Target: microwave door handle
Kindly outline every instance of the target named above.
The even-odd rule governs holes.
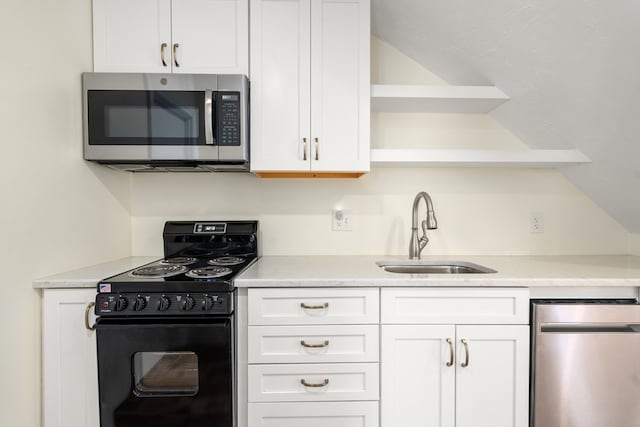
[[[204,104],[205,112],[205,144],[210,145],[214,145],[213,136],[213,123],[212,119],[213,99],[213,94],[212,90],[205,90],[205,106]]]

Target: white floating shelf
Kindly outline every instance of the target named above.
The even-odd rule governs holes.
[[[588,163],[592,161],[580,151],[575,149],[563,150],[537,150],[533,149],[519,150],[473,149],[371,149],[371,167],[512,167],[535,168],[556,167]]]
[[[491,86],[418,86],[396,85],[371,85],[371,109],[375,112],[415,112],[438,113],[485,113],[489,112],[508,100],[508,96],[498,88]]]

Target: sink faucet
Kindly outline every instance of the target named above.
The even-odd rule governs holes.
[[[437,229],[437,222],[433,208],[433,203],[428,193],[424,192],[419,192],[415,197],[412,208],[412,220],[411,237],[409,249],[409,258],[412,260],[419,260],[421,252],[428,242],[426,231],[428,229]],[[421,224],[423,234],[422,237],[418,238],[418,219],[417,219],[419,203],[421,199],[424,199],[427,209],[426,220],[423,220]]]

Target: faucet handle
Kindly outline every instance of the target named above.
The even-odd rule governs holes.
[[[423,233],[422,238],[421,236],[419,240],[419,244],[420,252],[426,246],[429,240],[427,236],[427,233],[428,225],[426,220],[423,220],[421,224],[422,229]]]

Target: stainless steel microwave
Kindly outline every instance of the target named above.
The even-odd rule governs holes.
[[[83,105],[84,159],[104,164],[113,168],[134,171],[249,171],[249,122],[248,118],[249,84],[247,77],[242,75],[172,74],[82,73]]]

